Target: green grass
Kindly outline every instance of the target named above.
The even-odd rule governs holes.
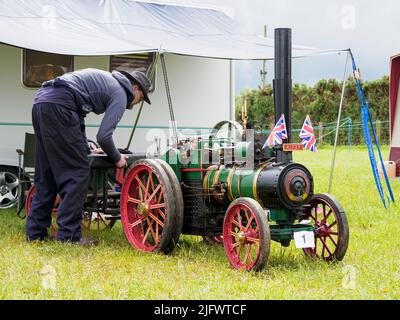
[[[137,252],[128,245],[119,222],[112,230],[93,236],[100,238],[100,245],[92,248],[84,248],[52,242],[28,244],[24,237],[25,222],[15,216],[15,209],[0,212],[0,299],[400,299],[400,264],[399,207],[393,206],[386,210],[382,206],[373,181],[366,148],[353,148],[350,153],[346,147],[338,151],[332,194],[340,200],[347,213],[350,229],[350,242],[346,257],[341,263],[331,264],[310,260],[292,245],[287,249],[273,242],[267,268],[261,272],[245,272],[233,270],[227,261],[223,247],[204,244],[199,237],[182,236],[177,247],[170,256]],[[327,192],[332,149],[323,149],[317,154],[305,152],[295,154],[296,160],[306,165],[314,175],[316,192]],[[391,180],[396,199],[400,201],[400,180]],[[46,269],[53,275],[50,287],[46,286]],[[389,149],[384,148],[385,158]]]

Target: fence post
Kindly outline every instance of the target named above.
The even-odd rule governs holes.
[[[320,122],[319,125],[319,139],[318,137],[319,143],[318,141],[319,146],[322,146],[323,140],[323,122]]]

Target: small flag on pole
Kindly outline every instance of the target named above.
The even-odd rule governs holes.
[[[285,120],[285,118],[283,114],[282,115],[276,124],[274,128],[264,144],[263,149],[265,149],[268,145],[268,147],[277,145],[281,145],[283,144],[283,140],[288,138]]]
[[[304,122],[299,136],[302,140],[302,145],[303,143],[304,148],[309,150],[312,152],[317,152],[317,144],[312,124],[309,116],[308,114]]]

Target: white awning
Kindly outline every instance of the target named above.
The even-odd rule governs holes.
[[[109,55],[145,52],[164,52],[194,56],[227,59],[274,59],[273,40],[251,34],[243,33],[241,26],[221,11],[210,9],[158,4],[127,0],[21,0],[0,0],[0,42],[19,47],[46,52],[73,55]],[[324,51],[314,48],[293,45],[293,57],[299,57],[325,53],[345,51],[341,50]]]

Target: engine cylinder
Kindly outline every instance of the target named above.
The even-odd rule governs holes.
[[[272,164],[264,163],[255,168],[255,170],[249,170],[235,165],[227,167],[222,165],[209,167],[204,177],[203,184],[203,190],[205,194],[210,196],[220,202],[227,204],[240,197],[249,197],[255,199],[265,208],[278,208],[295,209],[308,202],[313,194],[313,179],[309,171],[303,165],[295,163],[279,164]]]

